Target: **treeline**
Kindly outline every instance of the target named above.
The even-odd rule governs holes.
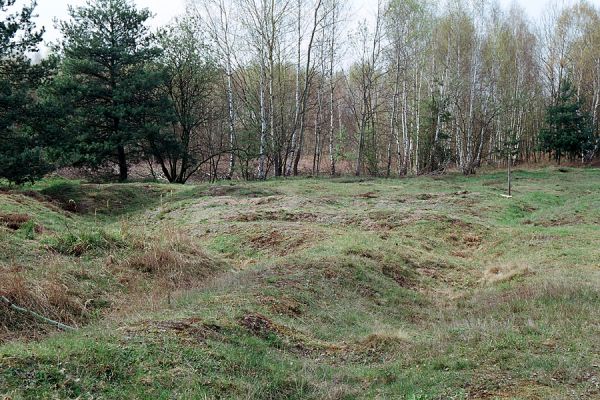
[[[0,0],[0,9],[4,19],[0,31],[0,177],[16,183],[30,182],[59,167],[72,166],[92,171],[113,170],[121,181],[128,179],[131,166],[145,165],[157,177],[182,184],[193,176],[202,179],[244,178],[251,179],[304,173],[333,175],[347,173],[383,176],[429,173],[454,168],[471,175],[479,166],[545,160],[591,162],[598,154],[600,91],[600,10],[585,2],[547,9],[543,22],[534,26],[516,5],[507,11],[488,1],[453,1],[441,6],[426,0],[379,0],[374,21],[352,25],[343,0],[190,0],[185,14],[171,24],[153,33],[148,26],[152,14],[127,0],[89,0],[83,7],[71,7],[68,20],[58,22],[61,38],[41,62],[30,61],[43,40],[44,29],[37,30],[33,21],[35,4],[21,8],[12,0]]]

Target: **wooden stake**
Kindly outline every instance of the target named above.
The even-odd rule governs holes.
[[[511,198],[512,198],[512,189],[511,170],[512,157],[509,151],[508,162],[508,197]]]

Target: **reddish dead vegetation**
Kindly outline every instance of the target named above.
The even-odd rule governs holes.
[[[379,197],[379,195],[375,192],[366,192],[368,193],[359,194],[354,197],[360,198],[369,199],[374,199]]]
[[[452,251],[451,254],[454,257],[466,259],[469,259],[472,255],[472,253],[470,252],[458,250],[454,251]]]
[[[292,232],[279,229],[277,230],[273,229],[266,232],[262,232],[258,234],[254,235],[249,238],[249,243],[251,247],[257,250],[262,250],[272,252],[278,255],[289,255],[303,246],[311,236],[318,236],[313,232]]]
[[[10,213],[12,214],[0,214],[0,224],[1,224],[12,230],[17,230],[21,228],[24,224],[28,223],[31,219],[30,215],[24,214]]]
[[[468,258],[472,256],[472,252],[483,244],[487,228],[481,226],[477,226],[473,224],[456,219],[449,218],[446,222],[448,223],[445,236],[447,240],[453,243],[453,249],[451,253],[452,256],[460,258]]]
[[[404,288],[409,288],[415,286],[414,280],[407,276],[406,271],[402,269],[395,265],[385,265],[381,268],[384,275],[392,279],[400,286]]]
[[[259,249],[272,249],[278,246],[283,243],[286,239],[279,231],[274,230],[264,234],[260,234],[251,238],[250,241],[253,247]]]
[[[46,196],[45,196],[38,191],[34,190],[23,190],[18,192],[18,194],[32,198],[40,202],[47,202],[51,200]]]
[[[85,322],[89,316],[84,303],[74,294],[70,292],[67,286],[61,283],[59,279],[52,279],[48,278],[38,283],[26,280],[17,267],[7,271],[0,271],[0,295],[4,296],[17,305],[36,312],[54,320],[70,325],[77,325]],[[0,338],[10,338],[17,334],[20,336],[24,335],[34,338],[39,333],[49,328],[41,325],[38,321],[24,315],[16,313],[0,303],[0,332]]]
[[[240,325],[256,336],[266,338],[276,335],[287,342],[296,346],[297,347],[304,347],[307,343],[312,341],[311,338],[296,330],[275,322],[271,319],[259,313],[249,313],[241,317],[239,321]]]
[[[445,222],[446,218],[432,214],[426,214],[421,211],[412,212],[402,211],[385,211],[371,211],[365,214],[361,214],[346,216],[338,220],[340,225],[356,226],[363,230],[387,233],[410,225],[418,222],[427,221],[438,221]]]
[[[260,337],[267,337],[272,334],[279,333],[279,325],[275,324],[272,320],[260,314],[247,314],[242,317],[240,321],[241,325],[253,334]]]
[[[346,217],[342,222],[344,225],[355,226],[359,227],[364,230],[380,232],[389,232],[398,228],[400,228],[420,219],[418,217],[403,213],[384,211],[372,211],[365,215],[363,214]]]
[[[416,196],[416,199],[419,200],[425,201],[426,200],[431,200],[435,198],[437,196],[432,194],[427,193],[423,193]]]
[[[281,296],[276,298],[272,296],[259,296],[259,301],[263,304],[269,307],[272,312],[276,314],[295,318],[301,316],[303,312],[302,309],[303,305],[297,301],[291,298],[285,296]]]

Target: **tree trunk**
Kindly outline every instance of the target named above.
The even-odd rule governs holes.
[[[267,126],[265,104],[265,92],[264,75],[265,71],[264,60],[264,56],[261,50],[260,75],[260,91],[259,95],[260,99],[260,114],[261,126],[260,139],[259,158],[258,175],[258,179],[265,179],[266,177],[265,165],[266,161],[266,144]]]
[[[125,150],[123,146],[119,145],[117,148],[118,155],[119,175],[119,181],[122,182],[126,181],[128,178],[128,167],[127,163]]]
[[[329,145],[330,167],[330,175],[335,177],[336,171],[336,160],[334,134],[334,98],[335,90],[334,73],[335,51],[336,19],[337,3],[334,1],[332,8],[330,40],[329,43],[329,69],[328,73],[329,79],[329,111],[330,115],[329,126]]]
[[[235,135],[235,117],[233,93],[232,76],[230,61],[228,59],[227,84],[227,93],[228,109],[229,131],[229,142],[230,148],[229,163],[229,167],[227,177],[229,179],[231,179],[233,175],[235,167],[235,144],[236,140]]]
[[[291,145],[290,146],[292,155],[291,156],[289,165],[286,168],[286,175],[291,176],[297,149],[299,120],[301,115],[301,89],[300,85],[301,67],[301,54],[302,34],[301,30],[302,12],[301,14],[302,6],[302,0],[298,0],[297,7],[298,14],[297,15],[297,51],[296,66],[295,89],[295,110],[294,121],[292,129]]]
[[[312,49],[316,33],[319,26],[319,14],[322,4],[322,0],[318,0],[315,6],[313,16],[313,25],[308,44],[305,76],[300,105],[299,124],[298,137],[296,145],[292,150],[292,156],[290,160],[291,165],[287,167],[288,171],[292,171],[294,176],[298,176],[298,166],[300,161],[302,148],[304,139],[304,119],[307,106],[308,93],[312,81],[311,64]]]

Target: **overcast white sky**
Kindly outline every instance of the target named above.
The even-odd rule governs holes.
[[[53,18],[65,19],[68,15],[67,10],[68,5],[78,6],[84,4],[86,0],[38,0],[38,4],[37,13],[39,14],[38,25],[42,25],[46,27],[47,31],[46,40],[56,40],[57,34],[53,27]],[[162,25],[170,21],[174,17],[182,13],[184,9],[185,0],[134,0],[139,6],[149,8],[155,15],[153,25],[158,26]],[[543,13],[545,8],[550,0],[498,0],[503,7],[507,8],[514,2],[522,6],[532,19],[538,19]],[[353,10],[350,14],[358,19],[363,19],[373,15],[376,8],[377,0],[348,0]],[[600,5],[600,0],[589,0],[593,4]]]

